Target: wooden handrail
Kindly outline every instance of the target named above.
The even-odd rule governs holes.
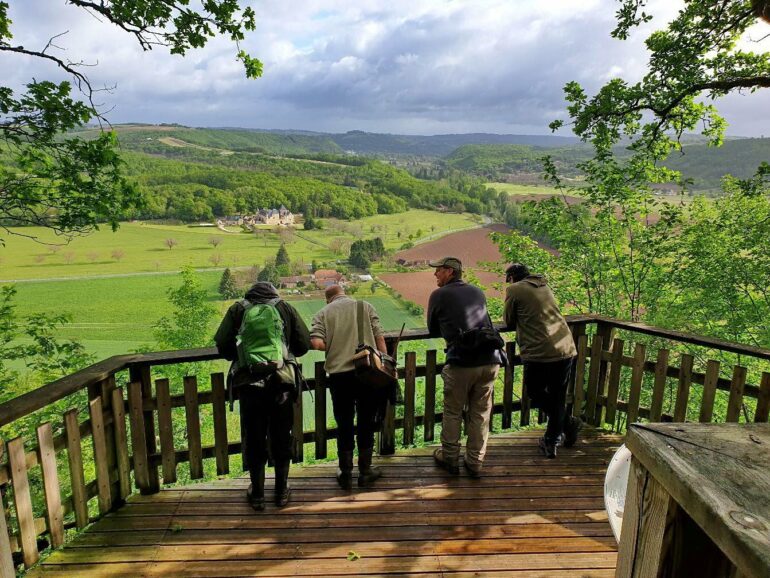
[[[98,383],[120,371],[139,365],[150,365],[154,366],[217,360],[222,358],[215,348],[200,348],[199,349],[168,351],[114,356],[0,404],[0,427],[32,413],[83,389]],[[601,324],[608,327],[659,337],[670,340],[744,355],[770,361],[770,350],[672,330],[663,329],[636,322],[630,322],[597,315],[569,315],[566,319],[571,326],[594,324]],[[406,330],[401,338],[401,342],[427,339],[432,338],[426,328]],[[393,341],[399,333],[394,331],[385,334],[387,342]],[[502,332],[511,332],[503,323],[495,326]]]

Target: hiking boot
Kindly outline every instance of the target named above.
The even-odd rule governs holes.
[[[433,454],[434,459],[437,465],[438,465],[444,469],[449,473],[453,475],[459,475],[459,467],[456,461],[453,463],[447,460],[444,455],[443,448],[437,448]]]
[[[542,451],[546,458],[552,459],[556,458],[556,444],[547,442],[545,438],[543,437],[538,440],[538,445],[541,451]]]
[[[471,478],[477,479],[481,477],[481,469],[476,469],[471,466],[467,461],[468,460],[463,460],[463,465],[466,471]]]
[[[291,489],[288,483],[288,479],[290,467],[290,460],[286,460],[275,464],[275,494],[274,498],[276,506],[283,507],[287,505],[289,501],[291,493]]]
[[[255,465],[253,470],[250,470],[251,483],[247,491],[247,499],[250,506],[256,511],[261,511],[265,509],[264,496],[265,474],[265,463],[262,462]]]
[[[583,426],[582,420],[578,417],[574,416],[570,416],[564,430],[563,446],[567,448],[573,447],[578,438],[578,435]]]
[[[352,490],[352,484],[353,456],[353,450],[347,451],[340,451],[338,457],[339,467],[337,471],[336,478],[341,488],[345,490]]]
[[[359,449],[358,467],[359,471],[358,483],[359,487],[369,487],[378,479],[383,475],[380,469],[372,466],[373,448],[369,448],[367,449]]]

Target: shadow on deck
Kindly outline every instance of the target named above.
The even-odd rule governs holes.
[[[491,436],[483,478],[453,477],[434,466],[431,447],[402,450],[397,456],[375,458],[385,473],[373,489],[342,492],[334,479],[335,466],[330,463],[291,468],[292,501],[285,509],[278,509],[269,502],[265,513],[254,513],[245,501],[247,478],[229,479],[161,490],[157,495],[131,497],[125,506],[94,524],[64,548],[50,556],[28,575],[136,577],[143,576],[322,576],[401,575],[559,577],[614,577],[616,547],[603,505],[603,480],[607,465],[622,438],[589,429],[574,448],[560,450],[557,460],[547,460],[539,454],[536,441],[541,432],[531,431]],[[273,483],[269,479],[266,498],[272,497]]]

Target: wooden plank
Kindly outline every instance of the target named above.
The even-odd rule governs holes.
[[[314,424],[315,450],[315,459],[325,459],[327,455],[327,398],[326,375],[323,362],[316,362],[315,367],[315,374],[316,378],[315,389],[315,420]]]
[[[120,500],[124,500],[131,494],[130,463],[125,415],[124,401],[122,388],[117,388],[112,391],[112,406],[115,437],[116,455],[119,485],[119,496]]]
[[[200,420],[198,400],[198,393],[197,380],[196,376],[184,376],[184,383],[185,407],[187,433],[189,454],[190,474],[191,479],[199,479],[203,477],[203,462],[201,434]]]
[[[734,366],[730,393],[726,415],[726,422],[739,422],[743,403],[743,394],[746,381],[747,369],[744,367],[736,365]]]
[[[412,445],[414,441],[415,417],[416,377],[416,353],[408,350],[405,355],[404,405],[403,438],[403,445]]]
[[[435,437],[435,421],[436,399],[436,364],[437,354],[436,350],[428,350],[426,353],[426,373],[424,383],[425,383],[424,418],[423,424],[424,436],[424,442],[433,441]]]
[[[9,529],[7,523],[4,492],[0,491],[0,578],[16,578],[16,573],[14,565],[9,533]],[[3,440],[0,440],[0,458],[1,460],[5,452]]]
[[[107,513],[112,508],[112,499],[110,486],[107,450],[104,432],[104,423],[101,397],[96,397],[89,402],[89,408],[92,430],[92,437],[94,452],[94,459],[98,492],[98,498],[99,510],[102,515]]]
[[[24,441],[22,437],[18,437],[8,442],[7,448],[9,465],[12,479],[15,510],[21,541],[21,547],[25,566],[30,567],[38,561],[39,557],[37,546],[37,532],[35,526],[24,448]]]
[[[711,422],[713,414],[713,410],[717,385],[720,371],[720,361],[708,360],[704,381],[701,408],[699,418],[699,422]]]
[[[514,389],[514,371],[513,358],[515,354],[515,342],[506,342],[506,353],[509,363],[504,367],[503,384],[503,401],[502,424],[502,429],[510,429],[512,425],[513,399]]]
[[[613,345],[607,393],[607,402],[605,418],[605,423],[614,426],[616,414],[623,355],[624,345],[624,341],[616,338],[613,342]]]
[[[128,395],[133,459],[136,485],[142,494],[156,493],[150,484],[150,480],[147,443],[145,438],[146,430],[144,423],[142,392],[142,383],[132,381],[129,385]]]
[[[174,441],[172,412],[170,396],[170,388],[168,379],[158,379],[155,384],[157,403],[158,429],[162,462],[162,476],[164,485],[176,482],[177,478],[176,471],[176,461]]]
[[[591,354],[587,387],[586,412],[586,421],[591,424],[595,423],[596,407],[598,392],[601,363],[602,345],[602,337],[599,335],[594,335],[591,347]]]
[[[654,381],[653,392],[651,401],[650,418],[650,422],[660,422],[663,409],[663,405],[666,388],[667,373],[670,353],[668,349],[663,348],[658,351],[657,359],[654,371]]]
[[[64,533],[63,514],[55,450],[54,449],[52,429],[50,422],[46,422],[37,428],[38,449],[39,453],[46,506],[46,521],[51,540],[52,546],[56,548],[64,544]]]
[[[764,371],[761,379],[760,392],[757,403],[755,415],[755,422],[760,422],[762,423],[767,422],[770,415],[770,373]]]
[[[686,353],[681,355],[680,364],[680,374],[674,412],[674,422],[682,422],[686,421],[689,396],[692,379],[692,372],[694,359],[692,355]]]
[[[626,496],[626,501],[617,560],[616,578],[649,577],[659,576],[658,571],[661,566],[664,553],[664,536],[670,509],[676,508],[676,504],[660,483],[655,480],[636,458],[632,457]]]
[[[64,414],[65,431],[67,438],[67,449],[72,495],[72,500],[76,521],[77,528],[81,529],[88,525],[88,514],[87,497],[83,464],[80,429],[77,409],[71,409]]]
[[[585,398],[585,368],[587,348],[587,336],[584,334],[578,337],[577,348],[578,353],[576,362],[574,386],[574,394],[572,415],[579,418],[583,413],[583,402]]]
[[[640,399],[644,373],[644,366],[646,355],[646,344],[637,343],[635,348],[634,359],[632,369],[632,375],[629,393],[629,398],[627,410],[627,424],[629,425],[638,420]]]
[[[137,382],[141,384],[143,416],[142,424],[145,430],[144,437],[146,445],[146,451],[147,455],[156,453],[157,449],[156,445],[155,418],[150,403],[153,398],[152,389],[151,364],[147,363],[139,365],[132,365],[129,370],[129,378],[132,383]],[[147,466],[147,482],[144,493],[154,493],[159,491],[160,485],[158,473],[158,468],[148,463]]]
[[[212,404],[216,460],[217,475],[224,475],[229,473],[228,438],[226,412],[225,387],[225,381],[224,374],[220,372],[211,375]],[[301,399],[297,399],[300,406],[300,415],[301,413]],[[302,396],[300,391],[298,398]]]

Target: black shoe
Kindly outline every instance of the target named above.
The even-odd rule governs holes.
[[[256,511],[262,511],[265,509],[264,494],[260,495],[256,492],[253,491],[253,484],[250,484],[247,493],[247,499],[250,506]]]
[[[444,456],[442,448],[438,448],[434,451],[433,455],[435,462],[449,473],[453,475],[459,475],[459,467],[456,462],[453,464],[446,460]]]
[[[359,449],[358,465],[359,469],[358,486],[361,487],[369,487],[378,479],[383,475],[379,467],[372,467],[373,448],[366,449]]]
[[[342,451],[338,452],[338,459],[339,467],[336,474],[336,478],[340,487],[344,490],[352,490],[353,450],[348,451]]]
[[[479,470],[474,469],[470,466],[466,460],[463,460],[463,464],[464,468],[467,472],[471,478],[478,479],[481,477],[481,471]]]
[[[578,438],[578,435],[583,426],[582,420],[578,417],[574,416],[570,416],[568,422],[565,427],[563,445],[568,448],[573,447]]]
[[[274,503],[279,507],[283,507],[287,505],[290,499],[291,491],[288,481],[290,466],[290,460],[284,460],[280,462],[276,462],[275,469],[275,488]]]
[[[544,437],[539,439],[538,444],[541,451],[542,451],[546,458],[552,459],[556,458],[556,445],[552,443],[547,442]]]

